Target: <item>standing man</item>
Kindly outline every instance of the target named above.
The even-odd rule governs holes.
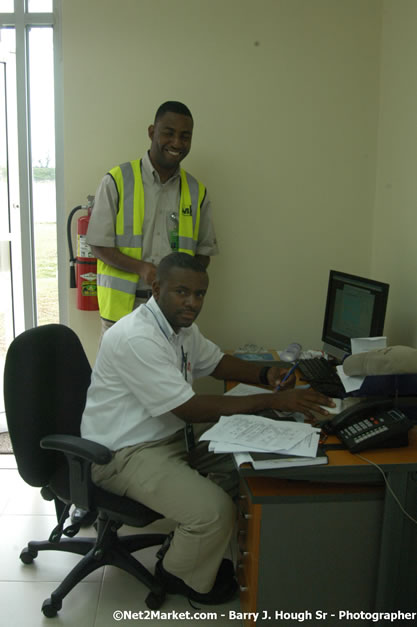
[[[103,332],[122,317],[147,300],[151,295],[151,288],[159,261],[172,251],[184,252],[197,257],[207,269],[211,255],[219,254],[212,220],[211,207],[205,186],[179,166],[190,150],[193,131],[193,120],[190,110],[181,102],[169,101],[161,105],[156,112],[154,123],[148,129],[151,147],[144,157],[112,168],[103,178],[97,190],[87,236],[92,252],[98,259],[97,280],[99,306]]]
[[[217,422],[221,416],[255,413],[267,409],[299,411],[310,417],[313,411],[327,415],[323,406],[335,406],[330,399],[310,389],[290,389],[294,382],[294,375],[283,384],[283,389],[275,393],[244,396],[200,395],[194,392],[192,385],[194,378],[210,375],[218,379],[276,386],[287,372],[275,367],[265,368],[223,353],[215,344],[203,337],[194,322],[202,307],[208,286],[208,275],[203,265],[187,254],[173,253],[164,258],[158,267],[152,298],[106,332],[94,367],[81,424],[81,436],[109,447],[114,454],[108,465],[92,465],[92,480],[104,489],[140,502],[177,523],[171,543],[162,560],[157,563],[156,574],[163,582],[168,593],[182,594],[197,602],[215,604],[226,602],[234,596],[236,588],[232,564],[223,558],[234,528],[235,512],[233,501],[210,473],[227,475],[229,493],[235,487],[229,476],[233,467],[231,460],[208,452],[206,443],[196,441],[195,447],[184,436],[184,425],[194,425],[199,436],[207,426],[200,423]]]
[[[160,260],[172,251],[180,251],[196,256],[206,269],[212,255],[219,254],[212,218],[211,206],[205,186],[179,166],[190,151],[193,131],[193,120],[190,110],[181,102],[169,101],[161,105],[156,112],[154,123],[147,130],[152,145],[143,158],[124,163],[111,169],[104,177],[98,187],[86,239],[97,261],[97,290],[102,329],[102,334],[118,320],[146,301],[152,294],[151,287]],[[86,526],[92,522],[91,517],[78,507],[71,513],[71,520]]]

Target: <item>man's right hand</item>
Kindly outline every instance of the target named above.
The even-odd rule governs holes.
[[[310,418],[314,418],[312,411],[326,416],[330,414],[322,406],[335,407],[334,402],[326,396],[311,389],[296,389],[278,391],[272,395],[272,399],[271,408],[278,410],[296,412],[301,412]]]
[[[156,277],[156,266],[149,262],[138,260],[123,253],[118,248],[98,246],[91,245],[91,249],[94,256],[111,266],[126,272],[140,275],[150,287],[151,286]]]
[[[139,261],[139,271],[138,273],[143,280],[149,285],[151,286],[153,282],[156,278],[156,271],[157,269],[155,265],[149,262],[143,261]]]

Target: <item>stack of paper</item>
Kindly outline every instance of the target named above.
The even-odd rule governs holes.
[[[282,420],[278,421],[268,418],[242,414],[230,416],[222,416],[217,424],[212,427],[201,436],[201,440],[209,441],[209,450],[215,453],[234,453],[236,461],[239,465],[249,461],[256,469],[324,463],[328,463],[325,455],[317,456],[320,430],[306,423],[292,422]],[[259,456],[263,458],[257,460]]]

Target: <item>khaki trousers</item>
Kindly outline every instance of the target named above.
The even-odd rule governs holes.
[[[209,592],[213,586],[218,569],[232,536],[236,515],[234,502],[224,489],[235,495],[237,490],[238,474],[229,455],[215,455],[207,451],[207,443],[198,443],[198,437],[209,425],[194,425],[197,446],[188,454],[186,450],[183,430],[163,440],[157,442],[135,445],[116,451],[110,463],[104,466],[92,465],[92,476],[95,483],[108,491],[131,498],[151,508],[177,523],[173,538],[164,559],[164,568],[184,581],[188,586],[201,593]]]

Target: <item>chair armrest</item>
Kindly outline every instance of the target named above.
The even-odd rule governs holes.
[[[105,446],[90,440],[76,436],[61,434],[57,435],[49,435],[43,438],[40,443],[41,448],[56,450],[66,454],[75,455],[87,461],[101,465],[109,463],[112,457],[111,451]]]
[[[77,436],[62,434],[54,434],[43,437],[40,443],[41,448],[57,451],[64,454],[68,463],[69,479],[70,502],[83,509],[89,511],[94,510],[94,504],[92,498],[92,492],[93,486],[91,478],[91,464],[94,463],[101,465],[109,463],[112,458],[112,453],[107,447],[92,441]]]

